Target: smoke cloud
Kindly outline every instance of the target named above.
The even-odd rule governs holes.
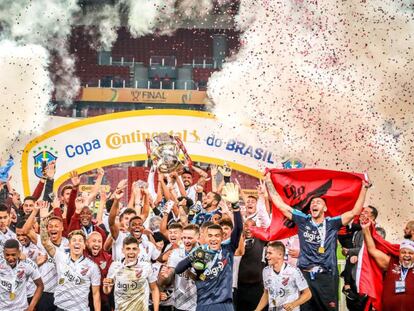
[[[48,52],[43,48],[37,45],[18,46],[13,42],[4,40],[0,42],[0,68],[2,68],[2,73],[0,76],[0,95],[2,102],[0,106],[0,123],[3,130],[0,139],[1,149],[3,158],[7,158],[7,153],[11,153],[15,156],[14,152],[21,151],[16,147],[21,141],[23,135],[33,134],[40,129],[46,117],[50,95],[53,87],[49,78],[48,65]]]
[[[368,202],[380,208],[380,219],[394,238],[400,237],[402,228],[401,219],[414,219],[413,201],[414,197],[413,151],[414,129],[412,122],[414,115],[413,90],[414,55],[413,46],[413,9],[402,2],[364,1],[307,1],[303,0],[281,1],[263,1],[258,5],[252,1],[241,0],[239,28],[246,29],[242,37],[242,47],[236,59],[225,64],[223,70],[214,74],[209,84],[209,95],[214,103],[214,113],[229,127],[239,131],[239,135],[254,143],[258,140],[279,155],[279,163],[288,158],[300,158],[311,167],[322,167],[353,171],[368,171],[375,185]]]

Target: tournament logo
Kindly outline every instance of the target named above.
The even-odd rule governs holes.
[[[43,171],[46,166],[51,162],[56,160],[57,158],[58,157],[54,154],[58,154],[57,150],[56,150],[52,147],[44,146],[40,146],[42,147],[39,147],[33,151],[34,157],[33,155],[34,161],[34,174],[39,178],[43,177]]]

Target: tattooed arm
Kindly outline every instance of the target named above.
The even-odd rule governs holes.
[[[47,230],[47,219],[49,215],[49,206],[48,202],[43,201],[43,202],[40,207],[40,236],[41,242],[48,254],[52,257],[54,257],[56,250],[55,246],[52,243],[49,238]]]
[[[265,183],[270,197],[274,205],[282,212],[284,216],[290,220],[292,220],[292,214],[293,210],[292,207],[285,203],[277,192],[271,180],[270,173],[267,173],[265,179]]]

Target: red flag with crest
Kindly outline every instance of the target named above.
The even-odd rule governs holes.
[[[310,201],[316,197],[320,197],[324,198],[328,209],[326,215],[331,217],[340,215],[352,209],[357,201],[361,187],[361,182],[366,177],[362,174],[312,168],[310,169],[270,169],[271,179],[276,190],[280,195],[285,203],[305,213],[309,212]],[[279,240],[297,234],[297,229],[293,222],[286,219],[276,206],[272,206],[272,218],[270,226],[266,229],[260,228],[252,228],[253,235],[258,238],[266,241]]]

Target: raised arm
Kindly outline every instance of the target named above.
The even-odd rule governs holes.
[[[371,230],[371,221],[366,222],[365,224],[361,223],[362,231],[364,236],[365,246],[366,247],[369,254],[369,255],[373,257],[379,267],[384,271],[386,271],[388,267],[390,260],[390,256],[387,255],[381,251],[377,249],[370,230]]]
[[[227,201],[231,203],[233,209],[234,221],[234,227],[231,233],[230,239],[230,243],[234,252],[238,248],[240,237],[242,233],[243,229],[243,222],[238,203],[240,198],[239,194],[241,189],[233,183],[226,183],[223,189],[223,198]]]
[[[71,218],[74,213],[76,208],[75,206],[75,202],[78,192],[78,188],[80,184],[80,178],[77,172],[75,171],[74,171],[70,173],[70,175],[72,186],[72,190],[70,194],[69,201],[67,206],[66,215],[66,225],[68,226],[70,222]]]
[[[265,182],[270,198],[275,206],[282,212],[284,216],[290,220],[292,220],[292,216],[293,208],[284,202],[283,200],[277,192],[275,188],[271,179],[270,173],[267,173],[265,177]]]
[[[195,166],[192,166],[192,168],[196,173],[200,175],[200,179],[201,178],[207,179],[208,177],[208,173],[203,170],[202,169]]]
[[[176,183],[180,194],[180,196],[187,196],[186,191],[181,178],[182,177],[178,176],[178,173],[174,171],[175,172],[170,173],[170,176],[173,182],[174,181]]]
[[[53,199],[51,198],[50,194],[53,193],[54,182],[55,168],[55,161],[52,161],[47,165],[45,169],[44,174],[46,178],[44,189],[43,197],[43,201],[46,201],[52,203]]]
[[[100,200],[97,212],[96,219],[98,225],[102,224],[103,222],[103,218],[104,210],[106,205],[107,197],[106,191],[103,188],[100,192]]]
[[[34,222],[35,224],[36,217],[39,212],[39,201],[37,201],[29,217],[22,228],[22,230],[23,234],[27,235],[32,243],[36,244],[37,242],[37,235],[34,231],[33,228]]]
[[[150,209],[150,196],[149,192],[147,188],[143,188],[141,193],[142,195],[142,208],[140,216],[142,218],[143,222],[145,222],[149,215]]]
[[[148,189],[150,194],[152,198],[156,198],[157,196],[156,190],[155,189],[154,182],[156,167],[153,165],[150,170],[148,176],[147,181],[148,185]]]
[[[356,216],[361,214],[365,200],[367,191],[371,186],[372,185],[364,180],[363,179],[360,192],[357,200],[352,210],[348,211],[341,215],[342,224],[345,225],[349,224],[354,218]]]
[[[109,215],[108,219],[108,223],[110,228],[110,232],[113,239],[115,241],[117,240],[119,233],[119,226],[116,222],[116,217],[118,213],[120,199],[122,198],[123,194],[123,190],[116,190],[114,194],[114,199]]]
[[[268,195],[264,181],[260,181],[260,183],[257,189],[258,189],[257,211],[257,215],[259,226],[265,228],[269,227],[271,222],[270,216],[268,212]]]
[[[49,205],[47,202],[43,201],[40,204],[40,234],[41,242],[43,246],[49,255],[50,257],[54,257],[55,253],[56,253],[56,249],[52,242],[50,240],[47,230],[47,219],[49,215]]]
[[[86,200],[85,205],[88,206],[89,206],[91,202],[95,199],[100,189],[104,175],[104,171],[102,168],[98,168],[97,171],[97,177],[94,186],[93,186],[91,191]]]

